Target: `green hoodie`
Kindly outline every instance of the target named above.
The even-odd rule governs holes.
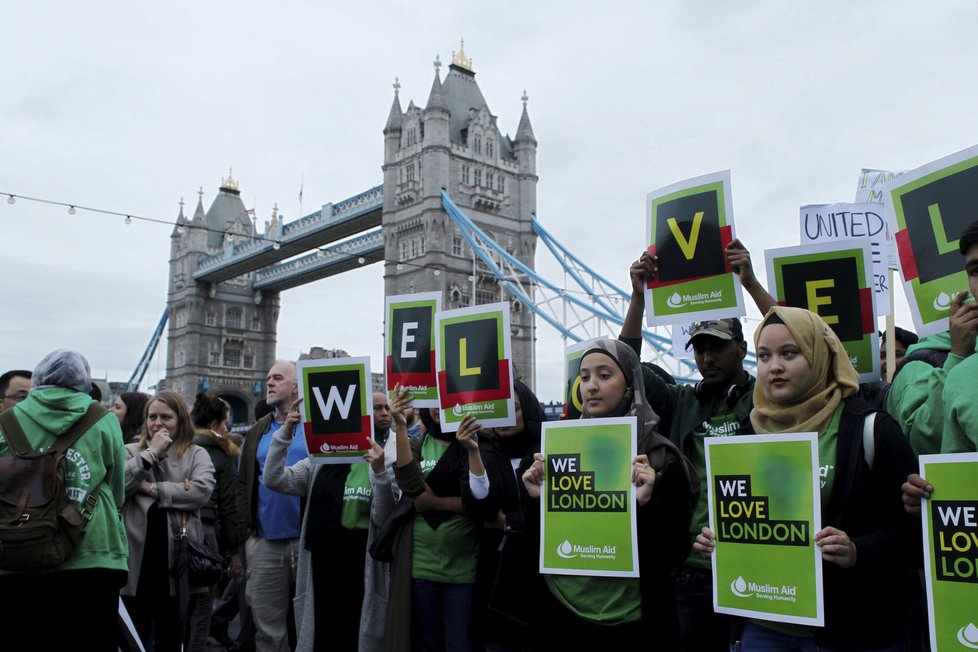
[[[112,413],[107,413],[69,448],[65,459],[66,491],[79,509],[90,491],[98,491],[99,498],[83,540],[70,559],[49,571],[56,571],[97,568],[127,571],[128,544],[119,509],[125,499],[125,468],[122,435],[118,420]],[[93,400],[87,394],[60,387],[32,390],[25,400],[13,407],[14,413],[29,442],[36,449],[47,449],[79,419],[84,415]],[[0,432],[0,457],[12,454],[6,441]]]
[[[887,411],[898,423],[908,437],[912,448],[918,455],[940,453],[944,421],[944,410],[943,393],[948,373],[965,358],[949,352],[951,348],[950,332],[946,331],[922,339],[907,349],[906,355],[925,349],[949,353],[942,367],[935,367],[925,361],[915,360],[902,364],[894,378],[887,399]]]
[[[978,356],[973,355],[968,357],[948,373],[943,396],[944,414],[943,438],[941,442],[941,454],[975,452],[978,448],[978,403],[975,399],[975,393],[978,386]]]

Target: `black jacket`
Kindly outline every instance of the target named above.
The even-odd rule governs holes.
[[[886,413],[877,411],[874,430],[875,452],[872,469],[866,462],[863,445],[863,423],[872,408],[857,396],[845,400],[839,427],[834,482],[829,500],[822,504],[822,527],[833,526],[845,532],[856,545],[857,563],[846,570],[833,563],[823,562],[825,628],[816,628],[815,635],[819,643],[842,649],[861,649],[868,646],[882,646],[903,641],[905,634],[904,619],[909,610],[911,582],[917,577],[912,573],[921,558],[921,539],[919,519],[909,516],[903,508],[901,487],[909,474],[917,471],[916,458],[906,438],[895,421]],[[744,434],[754,432],[748,418]]]

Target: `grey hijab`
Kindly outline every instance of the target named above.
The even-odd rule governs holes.
[[[613,416],[637,416],[639,424],[639,450],[643,450],[643,442],[650,438],[660,419],[648,403],[644,393],[644,384],[640,362],[633,349],[619,340],[606,339],[598,341],[582,355],[582,359],[590,354],[602,353],[610,357],[615,361],[626,378],[627,388],[621,403]],[[591,418],[585,405],[583,412],[583,418]]]
[[[33,371],[32,382],[32,389],[40,389],[57,386],[75,390],[87,394],[91,389],[92,383],[90,366],[87,360],[78,352],[67,349],[58,349],[46,355]]]

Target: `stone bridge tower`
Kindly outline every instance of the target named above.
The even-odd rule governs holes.
[[[385,242],[385,293],[391,295],[425,291],[442,291],[445,309],[509,300],[510,306],[515,376],[534,387],[535,320],[532,312],[506,293],[489,270],[477,259],[442,207],[440,194],[443,187],[458,206],[502,247],[525,264],[534,269],[536,237],[531,228],[531,216],[536,210],[536,142],[523,95],[523,112],[514,138],[502,134],[477,84],[471,61],[462,49],[454,54],[444,83],[440,77],[441,64],[436,57],[434,81],[424,109],[411,102],[402,112],[396,82],[393,102],[385,129],[383,223]]]
[[[191,406],[198,391],[211,391],[224,399],[232,406],[232,423],[239,425],[252,422],[254,404],[264,396],[264,378],[275,359],[277,323],[279,312],[279,292],[255,292],[252,286],[255,274],[249,273],[218,283],[195,282],[194,275],[200,257],[217,253],[236,239],[256,237],[255,227],[241,199],[238,184],[229,174],[222,182],[218,193],[207,212],[203,208],[203,190],[201,190],[194,216],[189,220],[184,216],[182,202],[176,225],[171,235],[170,278],[167,302],[169,317],[165,388],[179,392]]]

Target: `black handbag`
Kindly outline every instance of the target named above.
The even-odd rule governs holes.
[[[183,514],[181,520],[181,528],[176,541],[177,553],[173,571],[173,576],[178,577],[180,573],[186,573],[188,582],[191,587],[208,587],[218,582],[225,574],[223,559],[220,554],[215,551],[205,543],[192,540],[187,535],[186,531],[187,515]]]
[[[187,539],[188,549],[188,566],[189,582],[192,587],[210,586],[216,583],[223,577],[225,572],[222,557],[205,543]]]

